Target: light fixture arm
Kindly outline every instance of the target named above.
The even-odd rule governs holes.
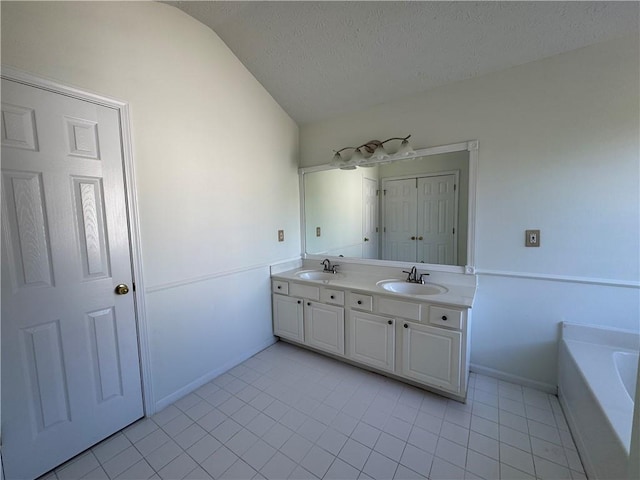
[[[375,140],[371,140],[356,148],[358,149],[363,148],[369,153],[374,153],[375,149],[381,146],[390,141],[395,140],[400,140],[405,141],[412,136],[410,135],[406,136],[408,137],[392,137],[383,141]],[[351,146],[346,148],[352,148]]]
[[[402,140],[402,145],[396,156],[405,156],[413,151],[408,142],[411,135],[404,137],[392,137],[382,141],[375,139],[364,143],[356,147],[344,147],[338,150],[334,150],[334,156],[331,164],[340,168],[349,170],[354,169],[358,166],[373,166],[372,160],[381,160],[389,157],[389,155],[384,149],[384,144],[393,140]],[[349,160],[343,159],[341,153],[346,150],[352,150],[354,151]],[[369,156],[365,158],[363,154]]]

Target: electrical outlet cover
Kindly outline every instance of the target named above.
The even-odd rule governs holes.
[[[531,229],[525,231],[525,247],[540,247],[540,229]]]

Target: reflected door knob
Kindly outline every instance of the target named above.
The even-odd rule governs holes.
[[[419,240],[423,240],[423,236],[419,236],[418,239]]]
[[[125,284],[120,284],[115,287],[115,293],[119,295],[126,295],[129,291],[129,287]]]

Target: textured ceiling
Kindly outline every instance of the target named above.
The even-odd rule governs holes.
[[[639,31],[639,2],[236,2],[169,2],[214,30],[292,118],[302,124],[330,118],[449,83],[504,69]]]

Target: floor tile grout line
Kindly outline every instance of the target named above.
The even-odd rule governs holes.
[[[320,359],[317,369],[309,366],[314,360],[308,352],[299,355],[291,354],[302,352],[287,348],[282,355],[276,351],[264,357],[271,359],[266,367],[256,371],[244,363],[224,374],[217,384],[214,380],[208,383],[217,387],[193,392],[185,396],[191,398],[182,402],[181,406],[173,405],[186,419],[181,421],[187,426],[176,423],[180,431],[176,433],[174,428],[166,426],[171,420],[162,426],[154,422],[156,428],[134,442],[125,435],[127,440],[148,464],[147,457],[163,445],[158,447],[144,456],[138,448],[138,443],[149,435],[158,430],[163,432],[179,447],[178,459],[184,452],[197,465],[192,471],[202,468],[202,464],[222,446],[226,446],[228,441],[220,443],[204,460],[197,462],[187,451],[192,445],[186,449],[176,442],[177,437],[195,424],[202,428],[199,422],[202,417],[198,418],[191,417],[187,412],[204,401],[210,406],[212,411],[222,404],[215,405],[210,398],[216,391],[221,390],[241,406],[228,414],[221,410],[224,420],[240,420],[234,415],[248,404],[258,412],[252,419],[262,414],[274,422],[271,427],[256,437],[262,439],[272,427],[279,425],[299,434],[301,426],[310,419],[315,420],[322,429],[322,433],[316,438],[309,442],[310,448],[300,461],[290,460],[296,465],[295,469],[302,468],[301,462],[308,455],[312,448],[316,447],[330,456],[331,462],[328,466],[326,472],[335,464],[349,439],[362,445],[353,435],[359,423],[376,429],[379,435],[383,432],[403,444],[397,461],[376,450],[376,442],[370,447],[364,445],[368,452],[361,469],[351,466],[362,475],[365,467],[374,451],[394,464],[394,475],[401,467],[412,470],[401,462],[409,446],[420,448],[409,442],[412,433],[419,427],[435,437],[435,452],[431,456],[432,460],[427,475],[430,475],[436,458],[454,466],[436,454],[440,441],[448,438],[442,436],[445,422],[450,422],[454,431],[460,428],[466,430],[464,438],[466,445],[462,445],[456,441],[452,442],[465,450],[464,471],[469,467],[468,456],[472,452],[498,462],[498,466],[504,465],[500,447],[497,453],[497,460],[470,446],[471,432],[496,442],[498,446],[504,443],[501,437],[500,426],[512,428],[501,419],[500,413],[504,412],[524,420],[527,432],[520,432],[527,436],[529,452],[522,451],[516,446],[506,443],[509,447],[528,454],[531,459],[538,458],[571,471],[564,435],[560,437],[560,444],[547,440],[544,427],[554,428],[549,434],[552,438],[553,431],[560,433],[559,415],[557,409],[541,408],[542,402],[529,401],[525,389],[521,387],[511,388],[511,384],[493,380],[494,388],[482,388],[482,377],[471,374],[469,401],[466,406],[455,404],[441,397],[432,397],[430,392],[418,392],[422,397],[411,397],[411,393],[415,391],[415,387],[400,384],[368,372],[362,375],[350,368],[337,368],[333,360]],[[340,415],[344,415],[356,424],[349,434],[341,433],[346,440],[340,449],[335,454],[319,444],[324,433],[332,429],[332,421]],[[281,422],[282,418],[276,419],[277,415],[270,415],[264,412],[274,401],[278,401],[289,411],[296,410],[303,420],[294,430]],[[497,420],[493,420],[492,410],[484,410],[485,416],[477,416],[482,420],[498,426],[498,439],[484,434],[486,430],[472,427],[475,406],[481,404],[498,412]],[[315,394],[307,394],[297,389],[293,382],[301,378],[302,372],[313,372],[317,379],[321,379],[322,389]],[[551,459],[533,454],[533,440],[543,442],[547,442],[557,448],[566,465],[558,463]],[[373,399],[364,406],[364,412],[358,416],[348,406],[358,392],[367,392]],[[291,391],[295,395],[295,400],[283,401],[267,392],[271,386],[272,391],[279,388]],[[437,425],[437,433],[433,433],[434,429],[424,429],[425,425],[416,423],[421,413],[432,416]],[[302,359],[302,368],[290,367],[277,376],[275,370],[293,359]],[[260,409],[250,404],[256,395],[265,394],[270,402]],[[531,408],[547,411],[552,415],[554,426],[549,425],[535,416],[538,411]],[[334,409],[334,415],[322,418],[315,414],[322,406]],[[401,425],[407,425],[407,434],[387,426],[395,422]],[[334,394],[340,391],[341,386],[349,385],[349,378],[353,378],[354,386],[347,388],[346,393]],[[278,452],[286,456],[281,450],[282,446],[276,448],[265,464],[269,462]],[[541,429],[532,434],[532,422],[541,423]],[[300,408],[305,399],[313,401],[310,408]],[[376,411],[372,406],[386,405],[388,411]],[[429,398],[441,398],[440,402],[427,406]],[[240,422],[241,429],[251,432],[247,427],[250,422]],[[243,457],[232,451],[235,459],[232,465]],[[499,406],[491,405],[491,398],[497,398]],[[524,408],[514,407],[513,401],[519,402]],[[92,450],[100,469],[103,465]],[[208,429],[204,428],[206,434],[216,438]],[[493,396],[475,395],[482,391]],[[503,403],[508,409],[500,408],[503,397]],[[534,460],[534,474],[538,474]],[[149,464],[151,470],[157,473],[156,469]],[[461,417],[460,421],[455,421],[459,413]],[[535,396],[533,388],[529,394]],[[199,415],[196,410],[190,414]],[[170,435],[167,430],[175,432]],[[371,415],[365,416],[368,410]],[[112,458],[120,454],[118,451]],[[519,400],[513,400],[519,395]],[[229,466],[225,472],[233,467]]]

